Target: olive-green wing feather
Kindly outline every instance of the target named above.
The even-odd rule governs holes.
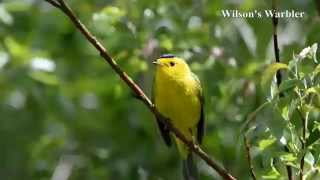
[[[196,75],[192,73],[193,77],[197,83],[197,87],[199,91],[198,92],[198,97],[200,101],[201,104],[200,117],[199,121],[197,125],[197,140],[199,144],[201,144],[203,139],[203,137],[205,133],[205,124],[204,107],[204,98],[202,90],[200,81]]]
[[[167,146],[170,147],[172,143],[171,141],[170,132],[169,130],[164,123],[160,121],[161,120],[157,118],[159,117],[156,117],[158,126],[160,131],[160,133]],[[155,77],[153,81],[152,94],[152,98],[151,98],[153,103],[155,103],[155,87],[156,89]]]

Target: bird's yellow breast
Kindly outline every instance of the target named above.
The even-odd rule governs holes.
[[[178,79],[174,78],[169,78],[160,74],[156,74],[155,84],[156,82],[155,95],[155,104],[160,113],[167,117],[172,121],[173,125],[181,131],[186,137],[190,139],[194,133],[195,129],[200,118],[201,104],[198,94],[199,90],[195,80],[191,75]]]

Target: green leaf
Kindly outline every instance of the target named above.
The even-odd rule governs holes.
[[[288,69],[288,65],[283,63],[274,63],[267,67],[268,68],[264,71],[263,76],[261,81],[262,87],[263,88],[267,88],[267,84],[270,82],[278,70],[283,69]]]
[[[306,144],[308,148],[313,149],[314,149],[315,146],[313,145],[318,144],[320,143],[319,139],[320,141],[320,131],[317,129],[316,129],[312,131],[309,136],[307,140],[307,143]]]
[[[115,18],[119,19],[119,18],[124,16],[126,13],[126,12],[117,7],[113,6],[109,6],[105,7],[102,11],[104,14],[108,14],[107,15],[112,17]]]
[[[312,88],[308,88],[305,92],[306,95],[313,94],[320,96],[320,87],[310,87]]]
[[[320,64],[318,64],[313,72],[314,76],[317,75],[320,71]]]
[[[316,121],[313,121],[313,126],[309,136],[307,140],[307,144],[308,148],[311,148],[312,150],[312,146],[315,145],[313,144],[320,140],[320,122]]]
[[[14,60],[16,61],[13,61],[19,63],[17,64],[24,63],[29,59],[30,52],[28,48],[29,47],[24,46],[21,42],[18,42],[12,37],[9,36],[4,39],[4,42],[11,56],[15,58]]]
[[[284,153],[286,152],[282,153],[281,154],[279,157],[279,158],[284,164],[294,167],[298,168],[299,167],[296,161],[297,161],[297,157],[292,153]]]
[[[289,70],[293,73],[294,77],[297,79],[299,78],[298,73],[298,66],[299,58],[298,56],[294,56],[294,58],[289,62],[288,66]]]
[[[259,149],[262,151],[269,147],[276,142],[276,138],[273,136],[268,137],[270,138],[260,140],[258,144]]]
[[[117,7],[113,6],[107,6],[100,11],[96,13],[94,13],[92,17],[95,29],[95,31],[104,35],[109,35],[113,37],[116,33],[117,32],[116,30],[120,27],[115,26],[119,23],[121,23],[121,18],[123,18],[125,16],[126,12]]]
[[[96,21],[101,21],[101,20],[111,24],[113,24],[119,21],[126,13],[117,7],[113,6],[107,6],[99,12],[93,14],[93,20]]]
[[[12,12],[20,12],[27,11],[32,7],[33,3],[30,1],[7,1],[4,5],[7,10],[7,11]]]
[[[310,104],[303,104],[302,108],[302,112],[305,114],[309,113],[313,111],[314,112],[320,112],[320,108]]]
[[[271,167],[271,170],[267,172],[267,174],[262,176],[263,179],[270,180],[279,180],[281,177],[281,175],[275,167],[274,168],[273,162],[271,159],[270,163]]]
[[[289,119],[289,109],[288,105],[287,105],[283,106],[283,108],[281,110],[281,114],[284,119],[288,121]]]
[[[33,79],[47,85],[57,85],[59,82],[57,76],[53,74],[45,72],[39,71],[34,71],[30,73],[29,76]]]
[[[320,132],[320,122],[316,121],[314,121],[314,125],[313,126],[312,131],[319,130]]]
[[[312,167],[314,165],[315,161],[315,160],[311,152],[308,151],[305,155],[304,160],[304,161]]]
[[[278,91],[280,92],[278,93],[288,91],[292,89],[297,86],[302,85],[302,82],[300,80],[294,79],[289,79],[291,80],[286,80],[282,82],[280,86]]]
[[[279,179],[281,176],[279,172],[274,168],[267,173],[267,174],[262,176],[263,179],[268,180],[279,180]]]
[[[311,50],[310,54],[312,57],[315,63],[318,63],[316,55],[318,47],[318,45],[319,44],[315,43],[311,46]]]
[[[295,111],[297,106],[299,102],[299,100],[297,99],[293,99],[293,97],[288,96],[277,100],[277,107],[279,110],[283,119],[288,121],[291,117],[293,112]]]

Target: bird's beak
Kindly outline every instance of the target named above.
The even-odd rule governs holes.
[[[152,63],[156,65],[163,65],[158,61],[153,61]]]

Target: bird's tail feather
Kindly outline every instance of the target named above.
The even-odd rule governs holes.
[[[191,153],[190,151],[186,159],[183,160],[182,165],[183,176],[184,180],[199,180],[199,176],[197,167],[194,162],[193,159],[192,151]]]

